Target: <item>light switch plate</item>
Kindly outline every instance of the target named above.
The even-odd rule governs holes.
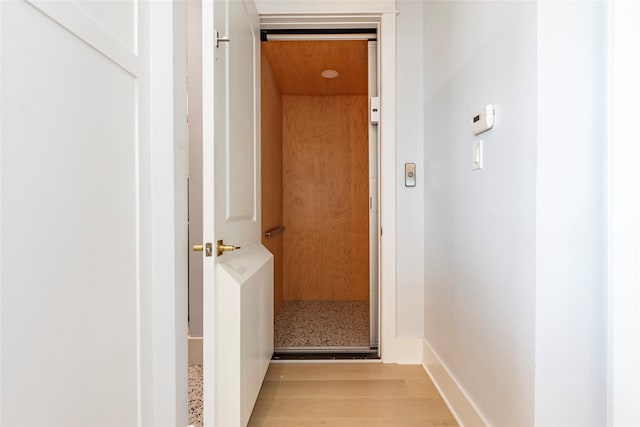
[[[483,168],[483,140],[473,141],[473,157],[472,170],[479,170]]]
[[[416,185],[415,167],[415,163],[405,163],[405,186],[408,187],[415,187]]]

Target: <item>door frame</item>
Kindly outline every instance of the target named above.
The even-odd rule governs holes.
[[[261,26],[260,30],[293,30],[285,35],[284,41],[330,41],[358,40],[367,42],[367,105],[366,109],[367,125],[367,193],[368,201],[367,216],[368,220],[367,239],[369,245],[368,252],[368,268],[369,338],[367,346],[336,346],[284,347],[276,348],[275,352],[280,354],[291,353],[365,353],[369,355],[374,353],[379,356],[380,326],[380,308],[379,273],[380,249],[379,186],[380,165],[379,158],[379,145],[380,135],[378,121],[374,124],[370,119],[371,99],[379,96],[380,81],[378,77],[380,65],[378,47],[379,24],[359,23],[355,30],[376,28],[376,35],[373,41],[368,31],[361,34],[342,33],[338,31],[325,34],[324,30],[340,30],[334,27],[316,27],[318,34],[299,34],[295,31],[303,27],[274,24],[265,27]],[[278,313],[274,311],[274,322]],[[271,37],[267,33],[266,40]],[[347,30],[355,29],[350,26]]]
[[[640,16],[640,5],[633,1],[615,0],[609,3],[609,41],[608,122],[609,132],[607,146],[607,200],[608,302],[607,331],[608,335],[607,388],[607,425],[636,425],[640,420],[640,414],[637,403],[640,398],[640,314],[638,310],[640,303],[640,270],[638,263],[640,256],[640,227],[636,221],[640,212],[640,190],[637,185],[640,178],[640,173],[635,164],[640,153],[640,149],[632,136],[636,131],[636,116],[639,104],[640,88],[636,78],[640,67],[640,58],[635,41],[640,35],[640,29],[636,24]]]
[[[152,353],[153,365],[145,368],[148,381],[142,385],[140,392],[148,404],[143,406],[140,424],[165,425],[183,425],[188,421],[187,354],[187,303],[188,270],[187,252],[188,242],[187,219],[187,169],[188,165],[187,138],[186,55],[186,2],[153,2],[148,5],[150,9],[151,30],[149,35],[153,54],[150,59],[151,126],[150,163],[150,210],[153,214],[150,229],[142,236],[151,252],[151,263],[146,267],[152,283],[152,313],[147,314],[151,317],[152,338],[148,344]]]
[[[378,199],[380,225],[379,272],[379,353],[384,363],[422,363],[422,339],[398,337],[396,331],[396,137],[396,12],[382,12],[380,13],[345,14],[309,13],[305,14],[287,13],[261,14],[261,29],[276,28],[334,28],[374,26],[378,28],[378,49],[381,113],[379,128],[379,201]]]

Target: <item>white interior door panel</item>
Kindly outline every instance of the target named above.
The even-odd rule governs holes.
[[[213,243],[213,256],[203,258],[204,326],[204,421],[207,426],[247,425],[273,350],[273,256],[260,244],[259,143],[258,115],[259,25],[254,1],[223,1],[203,2],[202,40],[203,132],[203,241]],[[241,249],[215,257],[218,240]],[[227,37],[229,41],[220,41],[216,48],[216,37]]]
[[[0,423],[4,426],[131,426],[149,422],[152,358],[151,352],[150,177],[149,8],[143,3],[124,1],[115,2],[48,2],[4,1],[0,3],[0,111],[0,192],[1,380]]]

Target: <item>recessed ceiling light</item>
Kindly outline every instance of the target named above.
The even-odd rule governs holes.
[[[335,70],[329,69],[321,72],[321,76],[324,78],[331,79],[335,78],[339,76],[339,72]]]

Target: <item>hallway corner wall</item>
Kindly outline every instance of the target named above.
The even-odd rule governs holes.
[[[538,136],[537,146],[536,257],[535,426],[561,425],[606,426],[607,374],[607,337],[606,222],[607,106],[608,18],[606,2],[540,2],[538,6],[537,68]]]
[[[463,408],[472,406],[488,425],[565,425],[598,426],[606,424],[607,382],[606,184],[607,108],[607,7],[605,2],[486,2],[427,2],[424,10],[425,62],[425,309],[425,366],[453,386],[453,396],[462,396]],[[471,118],[486,104],[495,104],[495,128],[474,137],[470,128]],[[483,169],[472,172],[472,142],[483,140]]]
[[[424,10],[425,242],[425,341],[450,375],[489,425],[534,425],[535,270],[536,96],[536,2],[426,2]],[[495,104],[496,121],[493,129],[474,137],[470,127],[472,117],[486,104]],[[477,140],[484,140],[484,169],[472,171],[472,143]]]

